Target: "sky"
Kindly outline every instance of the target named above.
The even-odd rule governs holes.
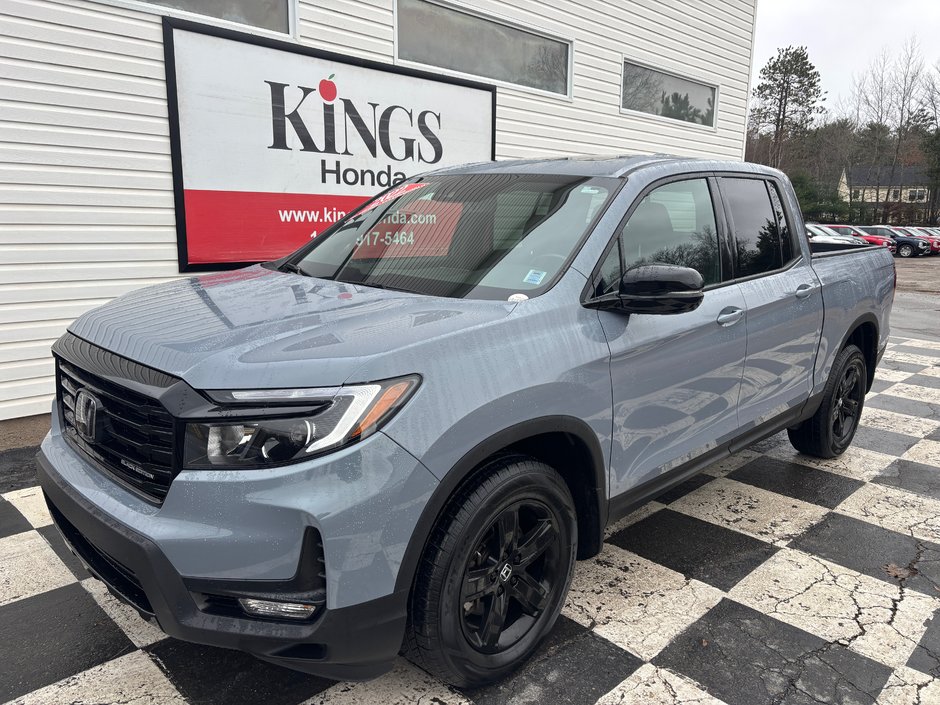
[[[884,46],[896,52],[911,35],[917,36],[926,64],[932,65],[940,61],[940,0],[757,0],[757,17],[752,74],[752,85],[756,86],[759,71],[780,47],[803,45],[807,47],[810,59],[819,71],[823,90],[828,91],[826,106],[834,110],[841,94],[847,99],[852,92],[853,74],[861,74]]]

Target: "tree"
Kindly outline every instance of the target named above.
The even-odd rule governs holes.
[[[820,75],[809,59],[806,47],[790,47],[778,49],[776,57],[770,59],[760,72],[758,84],[754,91],[755,104],[753,115],[759,130],[769,130],[771,134],[771,150],[769,164],[777,168],[782,166],[785,143],[789,138],[802,135],[811,125],[815,117],[823,111],[821,104],[825,98],[820,86]]]

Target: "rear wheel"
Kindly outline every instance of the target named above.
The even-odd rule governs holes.
[[[446,682],[459,687],[474,687],[496,680],[519,666],[529,657],[554,624],[563,605],[573,571],[577,540],[576,513],[570,493],[561,475],[543,463],[519,455],[496,460],[482,480],[458,493],[443,514],[421,561],[410,604],[405,654],[426,670]]]
[[[848,345],[837,356],[825,388],[822,402],[814,416],[797,427],[788,429],[788,435],[791,443],[799,452],[823,458],[831,458],[842,454],[849,446],[855,434],[864,405],[864,399],[867,387],[867,373],[865,359],[860,349],[854,345]]]
[[[900,257],[907,258],[912,257],[914,253],[913,245],[905,244],[901,244],[897,249],[897,253]]]

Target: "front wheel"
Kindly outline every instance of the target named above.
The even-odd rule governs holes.
[[[897,250],[898,255],[903,258],[908,258],[913,256],[914,250],[912,246],[908,244],[902,244]]]
[[[410,659],[445,682],[460,687],[476,687],[501,678],[525,662],[553,626],[564,603],[573,572],[577,540],[576,512],[568,487],[557,472],[545,464],[521,455],[496,460],[482,479],[458,493],[440,518],[421,561],[411,597],[405,652]]]
[[[788,429],[789,440],[796,450],[806,454],[822,458],[830,458],[840,455],[849,447],[857,429],[864,406],[864,400],[867,387],[867,371],[865,359],[860,349],[854,345],[848,345],[839,354],[834,363],[823,394],[823,400],[813,417],[796,427]]]

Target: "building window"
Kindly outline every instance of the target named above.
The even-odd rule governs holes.
[[[626,61],[624,61],[622,88],[622,108],[666,117],[686,122],[714,127],[715,117],[716,87]]]
[[[851,196],[852,200],[858,200],[860,197],[860,189],[854,189],[852,190],[852,194]]]
[[[897,201],[900,200],[900,189],[893,189],[892,192],[891,200]]]
[[[289,0],[138,0],[150,4],[190,12],[242,24],[283,33],[289,33]]]
[[[924,189],[917,189],[916,192],[916,200],[918,201],[922,201],[926,200],[926,190]]]
[[[464,11],[423,0],[397,0],[397,54],[400,59],[568,96],[569,92],[569,66],[571,45],[567,42]]]

